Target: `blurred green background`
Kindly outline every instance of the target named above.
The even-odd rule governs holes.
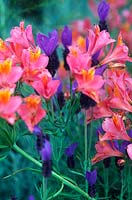
[[[56,0],[58,1],[52,0],[20,0],[0,0],[0,36],[4,39],[8,36],[9,36],[10,29],[14,26],[18,26],[20,21],[24,20],[26,25],[28,24],[32,24],[33,26],[33,31],[35,35],[38,31],[40,31],[46,33],[50,31],[54,28],[58,29],[69,23],[73,22],[75,20],[79,19],[83,19],[89,16],[90,17],[93,15],[88,7],[88,1],[86,0]]]

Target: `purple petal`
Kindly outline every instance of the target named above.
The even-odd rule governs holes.
[[[71,144],[70,146],[65,149],[65,153],[67,156],[71,156],[75,154],[74,153],[78,145],[77,141],[76,143]]]
[[[63,30],[61,38],[62,40],[62,42],[65,48],[67,48],[68,45],[69,47],[72,43],[72,33],[71,28],[70,30],[68,26],[65,26]]]
[[[107,65],[105,64],[100,67],[96,69],[95,74],[96,75],[102,75],[107,67]]]
[[[45,161],[51,160],[52,152],[52,150],[51,145],[49,141],[45,139],[44,146],[40,153],[41,155],[42,160]]]
[[[121,145],[120,146],[120,151],[123,153],[127,152],[126,151],[127,146],[131,143],[127,141],[123,141]]]
[[[95,184],[97,179],[97,170],[96,169],[91,172],[87,171],[86,172],[86,177],[85,177],[89,184],[91,186]]]
[[[103,126],[101,126],[97,128],[96,133],[96,134],[99,139],[99,134],[102,133],[100,134],[104,133],[104,131],[102,127]]]
[[[35,199],[33,195],[30,195],[29,198],[29,200],[35,200]]]
[[[48,34],[48,36],[43,35],[45,34],[38,33],[37,38],[37,42],[40,48],[44,51],[47,56],[49,56],[53,53],[56,48],[58,44],[58,32],[55,30],[52,31],[52,32]]]
[[[103,1],[99,3],[98,8],[98,14],[101,21],[105,21],[108,15],[110,7],[108,3],[107,4],[105,0],[101,0]]]
[[[76,80],[74,82],[73,80],[72,87],[72,91],[75,92],[76,88],[77,90],[78,84]]]
[[[92,60],[97,60],[99,56],[100,52],[100,50],[98,51],[92,56]]]
[[[89,40],[87,36],[86,41],[86,51],[88,51],[89,45]]]
[[[60,84],[57,90],[57,94],[61,92],[62,92],[62,88],[63,88],[62,82],[60,82]]]
[[[114,147],[118,150],[120,150],[119,144],[117,140],[115,140],[113,141]]]
[[[36,136],[41,135],[42,135],[42,129],[37,125],[34,126],[33,134],[38,135]]]
[[[129,129],[128,134],[132,139],[132,130],[130,130]]]

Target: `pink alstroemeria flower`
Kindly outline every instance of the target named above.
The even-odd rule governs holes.
[[[123,120],[121,116],[117,114],[114,114],[112,118],[106,118],[102,124],[102,127],[103,129],[106,133],[101,137],[100,141],[109,140],[123,140],[130,141],[131,138],[128,135],[126,131],[125,126]]]
[[[8,88],[7,87],[11,89],[12,88],[13,92],[16,85],[14,84],[21,78],[23,71],[21,68],[21,67],[16,66],[12,66],[12,61],[13,60],[9,59],[4,60],[6,61],[0,62],[0,87],[4,88]]]
[[[77,84],[78,82],[78,86],[77,90],[90,97],[98,103],[99,101],[99,94],[98,96],[99,90],[103,85],[105,81],[104,81],[100,75],[95,75],[95,70],[93,66],[92,68],[91,68],[87,71],[88,70],[83,70],[81,71],[81,75],[77,76],[76,78]]]
[[[110,117],[114,114],[113,113],[109,106],[109,100],[107,99],[103,100],[105,101],[100,101],[96,106],[91,109],[91,107],[87,112],[87,123],[89,123],[93,120],[95,120],[106,117]]]
[[[92,29],[89,29],[88,39],[89,43],[88,51],[89,55],[93,55],[103,48],[107,46],[107,45],[115,42],[115,40],[111,38],[109,33],[105,30],[104,30],[100,32],[100,29],[98,25],[96,25],[95,28],[94,32]]]
[[[127,46],[123,43],[121,33],[120,33],[118,37],[117,44],[115,48],[114,47],[114,51],[112,47],[109,52],[101,62],[100,64],[103,65],[111,62],[115,62],[115,61],[119,63],[125,63],[127,61],[132,62],[132,58],[130,58],[128,54],[129,50]]]
[[[29,25],[25,28],[24,27],[24,22],[22,22],[24,21],[20,22],[20,26],[19,27],[15,27],[11,30],[10,35],[11,33],[11,37],[6,39],[6,41],[8,44],[8,46],[14,57],[15,62],[21,62],[21,57],[23,49],[28,49],[26,48],[33,47],[31,48],[35,47],[35,44],[32,32],[32,27],[33,26]]]
[[[117,157],[122,157],[124,156],[123,153],[122,153],[116,149],[113,143],[111,143],[113,142],[109,143],[105,141],[98,141],[96,145],[95,146],[97,152],[95,156],[92,160],[92,164],[94,164],[104,159],[110,157],[114,157],[112,156]],[[102,135],[100,134],[99,136],[101,140]]]
[[[42,119],[43,118],[45,117],[46,113],[46,112],[41,106],[41,98],[39,96],[35,95],[31,95],[29,96],[24,99],[24,103],[22,104],[21,105],[17,111],[20,116],[22,119],[26,124],[29,130],[30,131],[32,132],[34,128],[34,126],[38,124]]]
[[[14,123],[16,119],[16,115],[15,113],[19,107],[21,105],[22,101],[21,97],[17,96],[11,96],[11,91],[8,89],[1,89],[0,92],[0,117],[1,117],[7,120],[10,124],[14,124]]]
[[[40,79],[41,80],[35,81],[31,84],[32,86],[39,94],[40,95],[46,99],[47,100],[49,100],[57,91],[58,87],[60,83],[60,81],[58,80],[52,80],[52,76],[51,75],[48,71],[49,70],[45,70]]]
[[[41,51],[39,47],[37,47],[33,49],[31,47],[27,49],[25,49],[23,50],[22,55],[22,64],[24,71],[23,75],[22,80],[28,83],[32,82],[39,79],[40,74],[43,72],[48,64],[49,59],[45,54],[41,54]]]
[[[12,52],[10,50],[9,46],[7,45],[5,41],[3,41],[0,37],[0,60],[4,60],[12,56]]]
[[[110,101],[109,102],[109,106],[112,108],[121,109],[127,111],[132,112],[132,105],[131,107],[132,97],[131,93],[132,89],[132,86],[131,81],[132,83],[132,78],[130,78],[130,75],[124,70],[109,70],[107,74],[108,77],[107,80],[106,84],[107,92],[109,96]]]
[[[75,46],[70,46],[69,49],[70,51],[67,57],[67,62],[73,75],[80,74],[83,69],[87,70],[88,69],[90,68],[91,64],[91,56],[87,53],[82,52],[79,47]]]
[[[36,45],[35,44],[32,32],[32,27],[33,26],[29,25],[25,28],[24,27],[24,22],[22,22],[24,21],[20,22],[20,26],[19,27],[15,27],[11,30],[10,35],[11,33],[11,37],[6,40],[7,41],[12,43],[21,45],[22,47],[27,48],[32,45]]]
[[[130,159],[132,160],[132,144],[129,144],[127,147],[127,152]]]

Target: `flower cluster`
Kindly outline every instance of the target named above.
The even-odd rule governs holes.
[[[45,53],[41,53],[41,49],[36,45],[32,33],[32,28],[29,24],[25,29],[24,22],[21,22],[19,27],[14,27],[11,31],[11,36],[4,41],[1,38],[0,43],[0,109],[0,116],[8,121],[9,123],[14,124],[15,120],[17,120],[16,112],[26,124],[29,130],[32,132],[34,127],[39,121],[45,117],[46,111],[42,107],[42,97],[47,101],[55,94],[59,85],[59,80],[53,80],[51,74],[47,68],[49,61],[49,55],[45,49]],[[23,98],[21,94],[16,96],[17,92],[24,83],[30,86],[34,89],[34,94],[32,94]],[[49,47],[51,45],[48,43]]]

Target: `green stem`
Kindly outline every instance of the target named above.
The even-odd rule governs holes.
[[[124,183],[123,170],[119,173],[121,173],[121,187],[120,200],[123,200],[124,190]]]
[[[54,122],[54,113],[53,102],[51,98],[50,103],[51,109],[52,119]]]
[[[47,178],[43,177],[42,183],[43,187],[43,200],[47,200]]]
[[[25,171],[31,171],[37,173],[41,173],[41,170],[35,169],[28,167],[24,168],[18,170],[7,176],[3,177],[3,179],[7,179],[12,177],[13,176],[14,176],[18,173]]]
[[[88,150],[88,142],[87,127],[87,122],[86,113],[86,109],[84,114],[85,114],[84,118],[85,116],[84,123],[84,138],[85,152],[85,162],[84,160],[85,166],[84,167],[85,173],[86,173],[88,161],[88,152],[87,154]],[[85,191],[88,192],[88,183],[86,179],[85,182]]]
[[[128,192],[128,200],[131,200],[131,167],[129,161],[128,163],[128,173],[127,178],[128,176],[127,180]]]
[[[109,174],[108,168],[104,168],[104,174],[105,188],[105,196],[107,200],[108,194],[109,181],[108,172]]]
[[[90,160],[90,155],[92,143],[92,141],[93,129],[92,130],[93,126],[92,128],[92,121],[90,125],[89,139],[88,152],[88,157]]]
[[[61,187],[55,194],[48,198],[48,200],[52,199],[59,195],[62,191],[64,187],[64,184],[62,183]]]
[[[85,159],[86,165],[85,166],[85,170],[87,170],[88,154],[87,151],[88,153],[88,143],[87,130],[87,122],[86,115],[86,111],[85,109],[85,114],[84,127],[84,135],[86,136],[84,136],[85,150]]]
[[[61,182],[69,187],[74,190],[81,194],[84,198],[85,196],[85,199],[91,200],[95,200],[96,199],[92,198],[85,192],[79,187],[78,186],[73,184],[64,178],[60,176],[60,175],[53,171],[52,172],[52,176],[61,181]],[[19,153],[26,158],[31,161],[39,167],[42,168],[42,163],[41,163],[28,154],[20,148],[15,144],[13,147],[14,150]]]

